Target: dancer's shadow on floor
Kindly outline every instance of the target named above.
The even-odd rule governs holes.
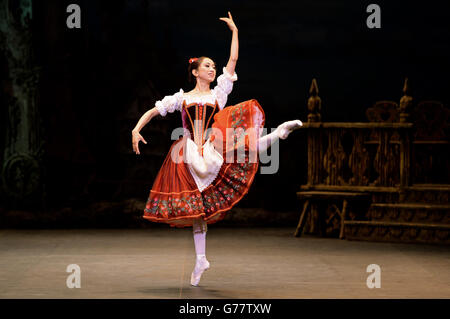
[[[141,294],[149,295],[155,298],[171,299],[175,299],[179,298],[183,299],[190,298],[202,298],[207,299],[211,298],[226,299],[233,298],[235,297],[225,294],[219,290],[203,286],[199,286],[195,287],[190,285],[188,286],[178,287],[156,288],[142,288],[138,290]]]
[[[182,291],[182,295],[181,298],[201,298],[208,299],[213,298],[222,299],[226,299],[235,298],[232,296],[227,294],[223,291],[212,288],[210,288],[206,286],[199,286],[195,287],[189,285],[188,287],[184,287]]]

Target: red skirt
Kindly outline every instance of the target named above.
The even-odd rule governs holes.
[[[200,193],[196,183],[189,170],[188,165],[183,159],[183,152],[187,137],[182,137],[173,143],[153,184],[144,212],[143,218],[155,222],[167,223],[172,227],[188,227],[192,226],[194,218],[202,217],[208,225],[222,220],[230,209],[243,198],[250,188],[259,165],[259,157],[254,148],[256,145],[265,121],[265,115],[262,108],[256,100],[252,99],[233,106],[228,106],[224,108],[214,116],[213,129],[218,129],[223,134],[212,135],[211,140],[216,149],[222,152],[224,161],[215,180]],[[235,141],[237,136],[233,136],[234,142],[231,149],[227,140],[227,128],[232,128],[238,133],[240,129],[247,130],[252,127],[258,133],[245,135],[241,145]],[[240,160],[229,161],[225,160],[231,152],[235,153],[238,147],[242,147],[241,156]],[[176,160],[174,161],[171,154],[176,154]]]

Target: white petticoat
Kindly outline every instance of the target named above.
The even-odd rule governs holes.
[[[200,192],[201,192],[212,183],[217,176],[224,161],[222,154],[219,153],[211,142],[209,137],[203,146],[203,156],[199,153],[197,144],[188,136],[186,147],[186,162],[190,172],[194,179]]]

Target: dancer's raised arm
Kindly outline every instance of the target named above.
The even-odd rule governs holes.
[[[233,20],[230,12],[228,12],[228,18],[222,17],[224,18],[220,18],[220,20],[225,21],[232,32],[232,40],[230,52],[230,57],[227,64],[226,69],[227,71],[231,76],[234,75],[235,68],[238,57],[239,46],[238,35],[238,30]]]

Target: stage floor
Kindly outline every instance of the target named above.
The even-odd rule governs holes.
[[[198,287],[189,286],[190,275],[195,263],[195,252],[191,229],[160,228],[128,230],[0,230],[0,298],[204,298],[420,298],[450,298],[450,248],[444,246],[359,242],[311,237],[293,238],[294,228],[226,228],[210,225],[207,235],[206,254],[211,266],[204,274]],[[381,268],[381,288],[368,289],[366,281],[369,274],[366,270],[369,264],[378,264]],[[68,264],[78,264],[81,270],[81,288],[68,288],[66,282],[69,275],[66,271]]]

